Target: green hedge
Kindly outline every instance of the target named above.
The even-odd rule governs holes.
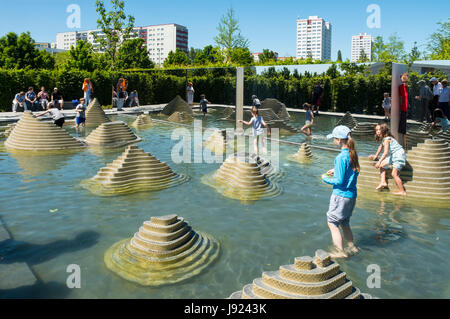
[[[185,98],[186,80],[193,81],[195,90],[195,101],[199,101],[200,95],[204,93],[212,103],[233,105],[235,101],[235,94],[236,82],[234,69],[177,70],[157,71],[137,71],[115,72],[97,70],[93,72],[71,71],[46,71],[0,70],[0,84],[3,89],[0,92],[0,111],[11,111],[11,103],[16,93],[31,86],[38,90],[43,84],[49,92],[56,86],[62,93],[66,101],[82,97],[81,86],[85,77],[91,78],[95,91],[95,95],[102,105],[111,105],[112,85],[115,86],[119,77],[125,77],[129,83],[128,89],[138,91],[141,104],[162,104],[167,103],[177,95]],[[277,98],[289,107],[300,107],[306,102],[312,103],[312,91],[315,84],[320,80],[324,86],[324,96],[321,109],[330,111],[375,114],[385,114],[380,106],[384,92],[390,92],[391,75],[383,73],[368,76],[360,75],[347,75],[334,78],[325,75],[315,76],[305,76],[291,75],[287,72],[274,72],[263,75],[246,72],[244,88],[245,104],[252,105],[251,97],[254,93],[262,100],[266,98]],[[410,77],[410,105],[415,105],[414,97],[418,91],[416,83],[421,79],[429,79],[430,74],[420,75],[412,73]]]

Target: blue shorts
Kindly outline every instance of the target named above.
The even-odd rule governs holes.
[[[205,113],[207,113],[207,108],[202,108],[202,112]]]
[[[339,225],[348,226],[356,203],[356,198],[347,198],[343,197],[333,194],[330,200],[329,210],[327,213],[327,221],[332,224],[338,227]]]
[[[76,124],[79,125],[82,123],[85,123],[86,119],[81,117],[77,117],[76,120]]]

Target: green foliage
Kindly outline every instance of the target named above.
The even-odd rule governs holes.
[[[65,67],[72,70],[79,70],[92,72],[95,67],[95,62],[93,52],[93,46],[89,42],[78,40],[76,46],[71,46],[71,49],[69,51],[69,58],[66,62]]]
[[[15,32],[11,32],[0,38],[0,68],[9,69],[53,69],[54,67],[55,61],[52,55],[45,51],[40,51],[34,46],[35,42],[31,37],[30,32],[22,33],[19,37]]]
[[[446,60],[450,59],[450,19],[446,22],[439,22],[437,23],[440,27],[437,32],[433,33],[430,38],[428,45],[428,49],[430,52],[430,58],[433,60]]]
[[[216,47],[209,45],[210,46],[206,46],[203,50],[197,51],[196,55],[193,62],[196,65],[202,65],[215,64],[222,61],[224,59],[220,52],[220,49]]]
[[[263,49],[263,53],[259,55],[259,61],[263,64],[269,62],[276,62],[276,59],[275,52],[272,51],[268,49]]]
[[[405,57],[404,44],[396,34],[392,34],[389,38],[387,43],[385,43],[382,36],[377,36],[374,41],[373,46],[372,52],[373,56],[373,60],[377,62],[396,62],[403,61]]]
[[[164,62],[164,67],[169,68],[167,67],[178,66],[185,66],[189,65],[189,59],[185,52],[184,52],[177,48],[176,52],[170,51],[168,55],[168,56]]]
[[[250,49],[237,47],[231,50],[231,62],[236,65],[241,66],[247,66],[252,64],[253,62],[253,57],[250,52],[249,50]]]
[[[337,65],[333,63],[327,71],[326,74],[328,76],[332,79],[336,78],[336,77],[340,76],[340,74],[338,70]]]
[[[154,68],[155,64],[150,60],[146,47],[144,45],[144,40],[139,38],[135,39],[126,40],[118,50],[117,58],[116,62],[118,67],[122,70],[139,68],[140,69],[147,69]]]
[[[364,74],[368,72],[368,65],[362,64],[353,63],[347,62],[342,62],[339,66],[342,71],[344,71],[344,72],[345,75],[350,74],[348,75]]]
[[[342,53],[340,49],[337,54],[337,62],[342,62]]]

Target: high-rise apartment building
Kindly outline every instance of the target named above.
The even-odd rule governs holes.
[[[309,19],[301,19],[297,20],[297,49],[296,55],[297,59],[303,58],[304,59],[310,57],[314,60],[331,60],[331,42],[332,28],[330,22],[326,22],[324,19],[317,16],[309,16]]]
[[[167,57],[170,51],[176,52],[176,48],[188,53],[188,30],[186,27],[176,24],[165,24],[161,25],[154,25],[142,27],[134,27],[134,38],[142,38],[149,54],[150,59],[158,65],[162,65],[164,61]],[[57,49],[70,50],[71,45],[76,46],[77,40],[83,40],[91,43],[96,51],[101,52],[99,45],[95,40],[94,33],[99,37],[105,37],[104,33],[100,30],[89,30],[85,31],[80,31],[57,33],[56,45]]]
[[[358,35],[352,36],[352,49],[351,62],[356,62],[360,61],[363,54],[364,53],[367,58],[367,62],[372,60],[372,52],[373,38],[371,35],[364,33],[365,34],[361,33]]]

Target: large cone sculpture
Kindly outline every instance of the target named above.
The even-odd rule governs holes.
[[[170,102],[170,103],[165,106],[161,113],[165,115],[170,116],[176,112],[190,114],[188,115],[193,115],[193,112],[191,106],[178,95]]]
[[[276,99],[268,98],[261,102],[261,105],[260,109],[272,109],[278,118],[279,119],[284,121],[288,121],[290,120],[290,116],[284,103],[283,103]]]
[[[135,135],[133,131],[122,121],[112,122],[102,124],[89,135],[86,139],[87,144],[90,146],[110,148],[120,147],[126,145],[139,142],[142,139]]]
[[[372,297],[367,294],[362,294],[358,288],[354,287],[352,282],[346,278],[346,273],[341,271],[339,264],[332,261],[329,254],[322,250],[317,250],[315,258],[307,257],[303,257],[295,258],[294,265],[280,266],[279,271],[263,272],[262,277],[254,280],[252,284],[246,285],[242,290],[232,294],[228,299],[371,299]]]
[[[194,231],[183,218],[176,215],[171,215],[160,217],[152,217],[150,222],[145,222],[133,238],[124,240],[115,244],[105,253],[104,260],[108,268],[123,278],[144,286],[156,286],[176,283],[197,275],[217,258],[220,247],[218,242],[207,234]]]
[[[106,115],[100,104],[97,99],[98,98],[94,98],[94,99],[88,106],[86,110],[86,126],[91,127],[97,127],[102,124],[110,122],[110,120]]]
[[[5,142],[5,146],[12,149],[30,151],[53,151],[79,149],[86,147],[83,143],[73,137],[65,130],[57,126],[52,122],[42,121],[37,118],[30,112],[25,112],[17,124],[11,132],[8,138]]]
[[[167,164],[158,160],[157,158],[133,145],[128,147],[123,154],[110,164],[100,170],[92,179],[93,183],[88,185],[92,191],[101,195],[109,195],[131,193],[143,191],[156,191],[168,188],[184,182],[187,178],[183,175],[179,175],[173,172]]]
[[[352,136],[357,137],[362,137],[375,136],[375,128],[377,124],[375,123],[364,123],[358,122],[354,127],[352,130]]]
[[[346,113],[338,122],[336,126],[338,126],[343,125],[348,127],[351,129],[352,129],[356,126],[358,122],[354,119],[350,112],[346,112]]]

